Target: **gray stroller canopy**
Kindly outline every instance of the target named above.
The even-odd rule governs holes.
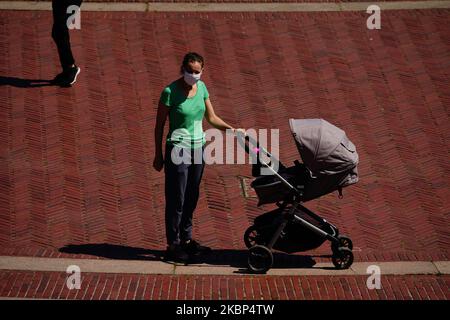
[[[355,146],[347,137],[344,131],[335,126],[323,119],[290,119],[289,122],[291,131],[295,139],[297,147],[303,162],[313,175],[319,174],[328,175],[332,175],[346,171],[356,167],[358,163],[359,159]]]

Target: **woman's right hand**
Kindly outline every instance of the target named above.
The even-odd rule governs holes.
[[[162,170],[164,163],[162,155],[158,155],[156,156],[155,156],[153,164],[154,169],[159,172],[160,171]]]

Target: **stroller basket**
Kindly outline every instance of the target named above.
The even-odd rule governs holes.
[[[289,195],[292,190],[286,185],[275,175],[258,176],[251,184],[251,186],[255,191],[258,197],[258,206],[265,204],[276,203],[285,200]],[[301,176],[300,171],[298,167],[295,166],[284,169],[280,172],[278,172],[279,175],[292,185],[299,189],[302,189],[302,184],[304,180]]]

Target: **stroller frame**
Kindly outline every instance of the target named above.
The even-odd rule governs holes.
[[[286,198],[282,201],[276,203],[278,207],[282,209],[283,214],[281,222],[267,245],[263,245],[255,244],[249,248],[248,266],[249,270],[255,273],[265,273],[272,267],[273,261],[272,251],[275,244],[278,240],[289,222],[297,223],[310,230],[321,237],[331,242],[331,246],[333,253],[332,259],[333,263],[337,269],[346,269],[350,267],[353,262],[353,255],[352,251],[353,245],[351,239],[345,236],[339,234],[338,228],[302,205],[303,192],[294,186],[285,179],[269,164],[263,161],[259,157],[260,152],[264,153],[271,159],[278,161],[280,168],[284,168],[281,162],[273,156],[256,141],[251,137],[238,132],[237,136],[237,140],[249,155],[251,157],[256,157],[257,162],[272,172],[290,191]],[[317,221],[328,225],[332,231],[331,234],[314,225],[296,214],[296,211],[301,211]],[[284,210],[289,204],[293,205],[288,210]],[[294,163],[296,166],[300,164],[296,159]]]

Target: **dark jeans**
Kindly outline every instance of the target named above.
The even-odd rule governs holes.
[[[171,158],[171,152],[175,147],[166,144],[164,169],[165,175],[165,193],[166,207],[165,211],[166,231],[166,236],[168,245],[177,244],[181,241],[192,240],[192,217],[198,201],[199,195],[199,188],[205,165],[203,158],[204,147],[195,149],[191,149],[191,163],[187,163],[175,164]],[[198,164],[194,163],[194,152],[198,152],[201,157],[201,163]],[[189,149],[176,148],[181,157]]]
[[[72,5],[81,6],[82,0],[52,0],[53,20],[52,37],[57,47],[60,61],[63,70],[69,69],[71,65],[75,64],[71,49],[70,41],[69,30],[67,26],[67,19],[74,13],[67,13],[67,8]]]

